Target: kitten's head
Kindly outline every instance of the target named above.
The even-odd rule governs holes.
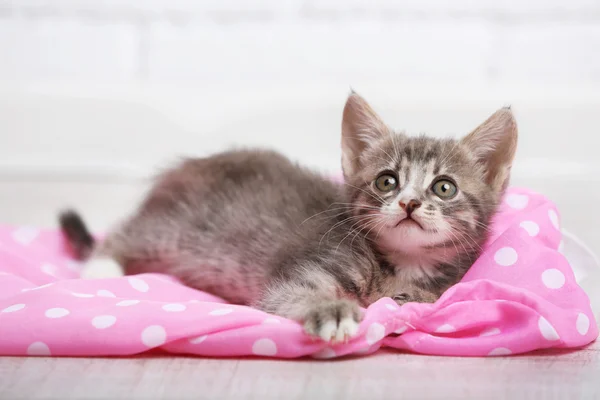
[[[423,254],[424,250],[451,246],[458,251],[476,252],[486,237],[488,223],[509,181],[510,171],[517,145],[517,129],[515,120],[509,108],[500,109],[472,132],[460,140],[431,138],[426,136],[412,137],[393,132],[379,117],[362,97],[352,92],[345,106],[342,127],[342,162],[346,184],[351,196],[354,214],[362,226],[381,249],[411,254]]]

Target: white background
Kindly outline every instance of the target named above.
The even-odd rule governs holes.
[[[399,1],[287,0],[145,0],[24,0],[0,2],[0,222],[51,224],[55,210],[67,202],[84,209],[99,228],[104,226],[129,209],[132,199],[139,195],[142,179],[182,154],[203,155],[235,145],[272,146],[307,164],[326,171],[338,170],[340,113],[350,86],[365,96],[394,128],[437,135],[460,135],[469,131],[497,108],[511,103],[520,124],[520,147],[513,182],[542,191],[558,203],[566,224],[589,242],[600,243],[595,232],[600,189],[600,1],[516,0]]]

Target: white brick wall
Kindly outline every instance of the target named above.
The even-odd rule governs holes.
[[[429,0],[12,0],[0,0],[0,172],[113,171],[117,175],[130,168],[145,174],[155,165],[182,153],[207,154],[233,144],[269,145],[314,165],[330,169],[337,168],[339,158],[337,133],[342,100],[350,84],[361,91],[378,107],[394,127],[439,134],[464,132],[498,106],[511,102],[520,111],[523,130],[519,146],[524,159],[560,160],[598,167],[597,158],[600,100],[594,87],[600,87],[600,0]],[[577,88],[588,91],[578,96]]]
[[[97,82],[153,82],[185,85],[237,81],[313,82],[331,80],[356,84],[366,80],[497,82],[530,81],[586,84],[600,82],[600,1],[588,0],[458,0],[454,1],[384,0],[144,0],[13,0],[0,3],[0,80],[56,80],[73,79]]]
[[[139,32],[131,25],[119,22],[108,24],[63,17],[59,20],[52,18],[17,18],[0,20],[0,76],[11,80],[16,79],[97,79],[121,81],[134,79],[138,71],[138,54]]]
[[[489,56],[489,31],[480,23],[466,23],[456,26],[446,23],[424,23],[380,24],[370,21],[334,26],[321,22],[310,21],[302,23],[273,24],[253,26],[247,22],[224,28],[213,25],[177,27],[167,23],[155,23],[151,25],[149,38],[148,67],[149,79],[162,81],[193,80],[204,82],[219,79],[239,81],[324,81],[357,84],[372,77],[382,80],[396,80],[400,77],[442,79],[450,76],[456,79],[481,80],[486,78],[486,61]]]

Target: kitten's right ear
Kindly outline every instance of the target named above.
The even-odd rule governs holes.
[[[360,159],[362,152],[381,137],[391,134],[390,130],[382,120],[362,97],[353,91],[352,91],[348,98],[343,112],[342,131],[342,166],[345,177],[353,176],[361,168]]]

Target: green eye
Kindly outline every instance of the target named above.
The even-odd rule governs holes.
[[[446,179],[439,179],[432,187],[432,191],[439,197],[443,199],[449,199],[455,196],[458,190],[454,183]]]
[[[398,185],[396,177],[388,173],[386,173],[379,176],[375,181],[375,185],[378,190],[382,192],[388,192],[396,189]]]

